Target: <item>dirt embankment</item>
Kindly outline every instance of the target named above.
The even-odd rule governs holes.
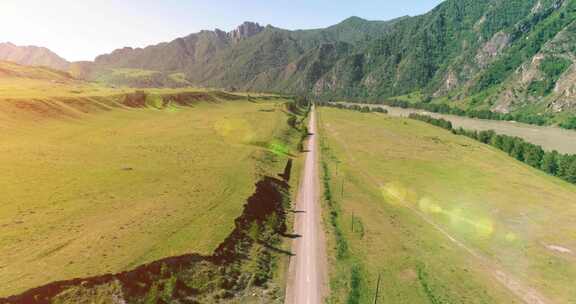
[[[8,119],[11,117],[19,121],[26,120],[39,121],[53,119],[78,119],[90,114],[96,114],[121,108],[125,109],[138,108],[145,108],[164,109],[170,107],[190,107],[202,102],[209,103],[214,103],[247,99],[246,97],[219,91],[202,92],[186,91],[174,93],[164,93],[160,94],[150,93],[143,91],[137,91],[129,93],[106,96],[93,96],[63,97],[43,99],[12,99],[4,100],[0,114],[6,115]]]
[[[191,106],[199,102],[216,102],[220,101],[233,100],[236,96],[229,94],[223,95],[210,92],[185,92],[169,94],[156,95],[152,95],[142,91],[136,91],[133,93],[125,94],[121,101],[121,105],[131,108],[145,108],[150,107],[161,108],[165,108],[171,105],[186,107]]]
[[[80,278],[52,283],[29,290],[21,294],[1,299],[0,304],[46,304],[56,300],[62,303],[86,303],[98,300],[113,303],[168,303],[172,302],[187,303],[218,302],[222,299],[229,298],[251,286],[263,286],[271,276],[272,268],[272,255],[280,250],[274,247],[279,243],[280,237],[286,233],[286,211],[290,203],[288,197],[290,172],[292,165],[290,160],[284,172],[278,177],[264,177],[257,183],[255,192],[246,202],[243,212],[235,221],[235,228],[210,256],[191,254],[166,258],[141,266],[129,271],[86,278]]]

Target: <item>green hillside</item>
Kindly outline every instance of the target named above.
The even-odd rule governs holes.
[[[499,112],[546,114],[563,122],[576,110],[576,99],[573,85],[576,71],[572,64],[576,57],[573,50],[576,3],[566,0],[493,0],[483,1],[461,0],[447,0],[426,14],[387,21],[370,21],[352,17],[336,25],[322,29],[289,31],[270,26],[264,27],[251,23],[245,23],[236,30],[228,33],[220,30],[202,32],[142,49],[123,48],[99,57],[89,67],[88,79],[102,79],[102,72],[118,69],[140,69],[158,72],[157,82],[130,82],[143,87],[151,83],[172,86],[179,84],[166,81],[173,72],[184,73],[187,82],[200,86],[259,91],[310,94],[326,99],[342,98],[369,99],[376,100],[411,94],[418,95],[420,99],[467,109],[488,110]],[[123,78],[105,76],[106,83],[126,83]]]

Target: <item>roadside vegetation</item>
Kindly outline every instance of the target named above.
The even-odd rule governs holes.
[[[328,298],[328,303],[359,303],[360,299],[362,284],[362,277],[360,274],[360,263],[350,256],[348,241],[344,231],[343,225],[342,212],[339,201],[336,197],[336,187],[333,172],[331,172],[331,165],[339,162],[331,152],[322,134],[320,112],[318,116],[320,134],[321,168],[322,192],[323,218],[328,228],[328,253],[330,269],[330,295]]]
[[[572,203],[576,193],[576,187],[515,160],[505,153],[475,140],[414,120],[321,107],[319,111],[320,134],[322,138],[322,159],[324,163],[324,186],[329,183],[331,200],[337,203],[337,224],[346,243],[346,259],[338,258],[337,233],[330,221],[330,209],[326,206],[326,226],[331,228],[329,238],[332,296],[329,303],[520,303],[540,300],[566,302],[576,296],[570,287],[576,272],[572,262],[576,246],[571,235],[575,228],[572,218],[576,215],[576,208]]]

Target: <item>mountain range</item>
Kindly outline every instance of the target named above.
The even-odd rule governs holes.
[[[218,30],[195,33],[175,40],[143,48],[124,48],[99,56],[93,62],[65,63],[45,50],[36,56],[14,55],[0,46],[0,59],[7,59],[26,64],[40,64],[68,70],[76,77],[118,85],[143,86],[179,86],[190,85],[256,91],[308,94],[325,99],[344,98],[354,100],[373,100],[394,97],[450,104],[456,106],[500,112],[559,113],[576,111],[576,47],[576,0],[446,0],[428,13],[413,17],[404,17],[388,21],[371,21],[353,17],[331,27],[309,30],[288,30],[247,22],[230,32]]]

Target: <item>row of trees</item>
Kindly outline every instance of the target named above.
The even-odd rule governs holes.
[[[433,104],[430,97],[426,97],[419,102],[410,102],[403,100],[394,99],[382,100],[365,100],[364,102],[372,104],[384,105],[406,109],[419,109],[434,113],[447,114],[472,118],[492,120],[513,121],[541,126],[550,124],[554,119],[553,115],[547,114],[510,113],[499,113],[488,110],[464,109],[450,106],[446,104]],[[559,127],[566,129],[572,129],[576,130],[576,116],[574,116],[559,124]],[[351,107],[342,104],[331,102],[318,102],[319,105],[336,107],[341,108]],[[378,108],[371,111],[379,112]],[[356,109],[361,106],[355,106]]]
[[[540,146],[529,143],[518,137],[496,134],[493,130],[485,131],[473,131],[460,128],[454,129],[448,120],[434,118],[426,115],[410,114],[410,118],[426,122],[443,128],[451,131],[457,135],[463,135],[492,146],[501,150],[520,161],[545,172],[551,175],[559,177],[571,183],[576,184],[576,155],[561,154],[556,151],[547,152]]]
[[[452,130],[453,126],[451,122],[447,120],[441,119],[437,119],[427,115],[424,115],[413,113],[409,115],[409,118],[418,120],[426,122],[443,128],[448,130]]]
[[[480,110],[470,109],[464,110],[460,108],[450,106],[446,104],[433,104],[425,101],[419,102],[410,102],[402,100],[392,99],[377,101],[375,103],[394,107],[418,109],[436,113],[456,115],[459,116],[464,116],[472,118],[496,120],[515,121],[537,125],[546,125],[553,118],[549,115],[539,115],[520,113],[516,113],[512,114],[508,113],[499,113],[488,110]]]
[[[317,105],[322,106],[332,107],[340,109],[344,109],[356,111],[364,113],[376,112],[377,113],[387,113],[389,112],[385,109],[381,107],[359,106],[361,105],[348,105],[339,103],[321,102],[317,102]]]

